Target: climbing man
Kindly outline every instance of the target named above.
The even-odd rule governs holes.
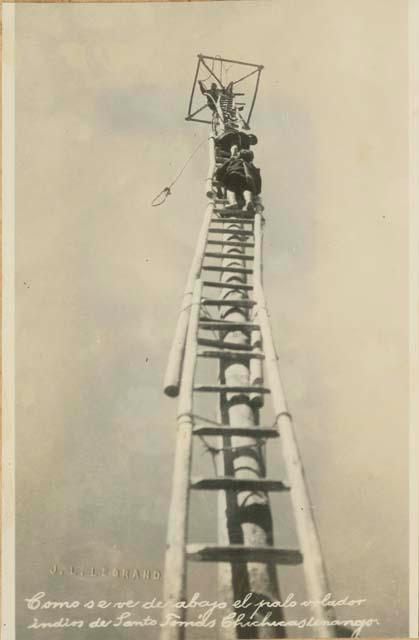
[[[230,157],[230,150],[233,145],[237,145],[241,149],[249,149],[251,145],[255,145],[259,142],[257,136],[253,134],[235,130],[234,131],[228,130],[230,131],[224,131],[216,137],[215,141],[217,154],[221,157],[228,158]]]
[[[225,188],[228,201],[227,210],[240,207],[249,214],[253,214],[255,212],[253,198],[261,193],[261,181],[260,170],[253,165],[254,155],[252,151],[244,149],[240,150],[236,144],[231,147],[231,156],[222,166],[218,168],[215,174],[215,178],[220,181]]]
[[[206,96],[208,105],[213,112],[217,112],[217,105],[221,90],[214,81],[208,90],[202,80],[199,80],[198,83],[202,94]]]

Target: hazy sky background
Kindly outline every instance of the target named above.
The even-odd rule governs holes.
[[[265,64],[253,125],[259,140],[255,163],[262,169],[266,213],[265,284],[284,382],[299,436],[333,594],[369,599],[356,615],[380,619],[379,636],[406,636],[408,619],[408,318],[407,83],[407,3],[378,0],[257,1],[253,2],[91,5],[16,4],[16,226],[17,446],[17,640],[31,640],[23,598],[43,590],[51,597],[151,598],[159,593],[160,585],[107,578],[48,577],[48,569],[55,561],[68,566],[163,567],[176,423],[176,402],[162,395],[162,379],[185,281],[206,201],[203,190],[208,156],[204,145],[163,208],[152,209],[149,202],[175,175],[206,132],[206,126],[184,122],[198,52]],[[100,631],[100,639],[140,637],[137,630]],[[210,589],[205,566],[200,567],[201,590]],[[82,632],[67,630],[53,638],[86,637]],[[195,532],[208,540],[204,525]]]

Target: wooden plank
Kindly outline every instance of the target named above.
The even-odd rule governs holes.
[[[216,490],[249,491],[280,492],[289,491],[290,487],[285,484],[280,480],[276,480],[264,478],[244,478],[225,476],[211,478],[191,478],[190,488],[196,490]]]
[[[225,436],[229,437],[233,436],[259,438],[275,438],[279,437],[279,433],[276,427],[265,427],[261,426],[249,427],[243,427],[227,425],[196,425],[193,430],[193,435],[208,436]]]
[[[231,321],[213,320],[209,321],[202,318],[199,323],[200,329],[205,330],[221,330],[225,331],[248,330],[252,330],[260,327],[257,324],[245,321],[241,322],[236,321]],[[231,306],[234,307],[233,303]]]
[[[190,306],[192,299],[195,282],[200,275],[209,224],[212,212],[213,206],[211,203],[207,208],[200,231],[195,252],[188,276],[185,288],[180,312],[177,321],[174,335],[169,355],[164,381],[164,392],[171,397],[176,397],[179,393],[182,364],[184,353],[186,336],[188,328],[190,311]]]
[[[236,544],[224,546],[214,544],[196,543],[187,545],[187,559],[191,561],[206,562],[219,562],[242,563],[252,562],[255,563],[274,563],[284,565],[297,565],[303,563],[303,557],[300,551],[296,549],[279,548],[271,547],[249,547],[245,545]]]
[[[274,344],[262,283],[262,275],[261,270],[255,272],[255,297],[258,301],[257,310],[257,317],[260,324],[265,356],[265,369],[268,381],[272,391],[272,401],[275,413],[277,425],[281,435],[283,457],[288,477],[292,486],[291,497],[300,546],[305,559],[304,564],[305,579],[308,599],[314,602],[311,608],[312,615],[319,619],[331,622],[335,620],[335,614],[332,607],[325,607],[321,605],[324,594],[331,591],[328,582],[312,507],[299,448],[292,420],[287,405],[278,366],[278,360]],[[262,220],[260,214],[256,214],[255,235],[255,248],[256,264],[261,264],[262,246]],[[332,627],[326,624],[318,627],[316,634],[320,637],[336,637]]]
[[[223,259],[225,258],[230,259],[228,258],[252,261],[255,259],[252,255],[247,255],[238,253],[214,252],[205,252],[205,257],[218,258]]]
[[[221,227],[219,228],[213,227],[209,229],[209,233],[216,233],[234,235],[240,235],[251,236],[254,234],[253,233],[250,229],[249,231],[241,229],[228,229]]]
[[[217,240],[209,240],[211,239],[207,240],[207,244],[218,245],[230,246],[244,248],[254,248],[254,243],[251,243],[243,241],[242,242],[238,241],[229,241],[227,240],[225,241],[221,239]]]
[[[247,274],[249,275],[253,274],[253,270],[248,268],[242,267],[227,267],[221,266],[203,265],[202,268],[203,270],[208,271],[227,273]],[[232,259],[236,257],[232,256]]]
[[[206,392],[229,393],[249,393],[256,392],[260,393],[269,394],[271,389],[255,385],[242,386],[240,385],[197,385],[194,387],[194,391],[199,392]]]
[[[222,289],[223,288],[227,288],[235,290],[249,291],[253,290],[253,285],[243,284],[236,282],[229,283],[225,282],[213,281],[203,281],[203,286],[213,287]]]
[[[235,359],[246,359],[246,360],[255,358],[256,359],[263,360],[265,356],[263,353],[258,352],[246,351],[237,349],[236,351],[232,350],[222,350],[200,351],[197,353],[198,357],[210,358],[221,359]]]
[[[233,308],[236,307],[253,307],[256,303],[255,301],[246,299],[243,300],[229,299],[224,300],[203,298],[201,303],[206,306],[228,306]]]
[[[193,396],[192,392],[196,360],[198,321],[201,292],[201,282],[198,278],[195,285],[191,305],[191,315],[187,335],[184,367],[180,391],[178,421],[178,427],[173,475],[172,492],[169,515],[167,545],[165,564],[164,598],[167,603],[167,613],[176,613],[176,603],[186,598],[186,562],[185,547],[187,539],[187,528],[190,492],[190,477],[192,454],[192,428]],[[171,634],[171,638],[176,637]]]

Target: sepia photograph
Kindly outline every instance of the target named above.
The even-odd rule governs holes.
[[[414,521],[412,508],[411,355],[409,176],[409,2],[385,0],[224,0],[197,2],[17,2],[3,5],[3,473],[2,640],[134,640],[215,640],[334,637],[418,638],[417,565],[412,566]]]

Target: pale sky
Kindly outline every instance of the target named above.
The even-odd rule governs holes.
[[[160,593],[158,584],[99,578],[48,577],[48,569],[55,561],[67,566],[163,567],[176,423],[176,403],[162,394],[164,370],[189,265],[206,201],[203,189],[208,165],[205,144],[184,174],[164,207],[150,208],[151,199],[172,180],[207,130],[205,125],[184,122],[198,52],[265,64],[252,126],[259,139],[254,163],[261,168],[266,212],[265,285],[283,378],[302,450],[333,595],[368,599],[356,615],[380,619],[378,637],[406,636],[408,616],[408,374],[407,3],[378,0],[259,0],[254,1],[174,4],[16,4],[16,110],[17,582],[18,640],[30,640],[36,633],[24,629],[31,619],[22,599],[40,590],[53,597],[151,598]],[[138,637],[138,630],[101,631],[100,640]],[[210,587],[210,569],[200,566],[201,592]],[[198,541],[207,541],[205,520],[193,527]],[[155,640],[155,631],[143,631],[140,638]],[[57,640],[77,632],[53,632]],[[270,455],[271,476],[275,475],[275,454]]]

